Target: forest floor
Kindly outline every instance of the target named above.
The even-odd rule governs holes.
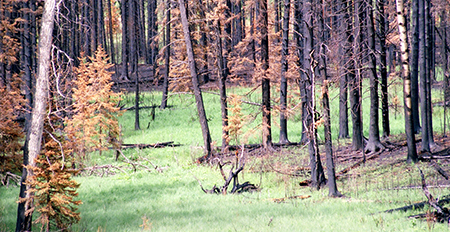
[[[99,169],[95,171],[85,171],[74,179],[81,184],[79,190],[81,221],[73,227],[73,231],[194,231],[425,231],[441,231],[449,229],[447,225],[427,219],[409,219],[408,216],[432,212],[434,208],[428,207],[403,212],[383,213],[388,210],[426,201],[418,168],[424,171],[426,183],[433,196],[440,199],[450,194],[450,182],[435,167],[440,167],[444,173],[450,172],[450,138],[441,136],[439,107],[435,107],[435,140],[437,145],[430,154],[419,154],[422,159],[415,165],[406,163],[406,145],[404,136],[400,133],[404,129],[402,116],[396,117],[396,111],[391,111],[391,129],[396,133],[381,141],[387,149],[371,154],[365,154],[351,150],[351,139],[334,139],[333,143],[338,189],[345,197],[341,198],[329,198],[326,185],[319,192],[303,184],[310,179],[309,156],[305,145],[277,147],[267,154],[254,145],[237,152],[246,165],[239,177],[241,184],[247,181],[261,188],[258,192],[226,195],[206,194],[200,189],[200,182],[205,189],[223,185],[224,181],[216,162],[235,162],[235,150],[225,154],[218,153],[211,162],[197,163],[197,159],[203,155],[201,132],[193,98],[190,94],[173,94],[170,99],[171,108],[165,110],[141,109],[141,130],[134,130],[134,111],[127,111],[118,119],[122,125],[124,144],[153,144],[171,141],[181,146],[168,146],[161,148],[127,148],[116,162],[114,151],[91,154],[86,166]],[[0,187],[0,232],[14,230],[19,187]],[[217,94],[204,94],[214,146],[221,142],[221,123],[220,106]],[[254,116],[245,129],[250,132],[240,137],[247,144],[260,144],[260,131],[254,130],[261,120]],[[301,120],[293,115],[289,122],[289,134],[291,141],[301,141]],[[142,106],[156,106],[161,100],[160,91],[144,92]],[[243,105],[243,112],[247,115],[256,115],[260,108],[253,105]],[[134,106],[133,94],[124,96],[123,105]],[[250,88],[233,88],[229,92],[240,94],[249,92]],[[323,166],[326,171],[324,150],[322,144],[319,148]],[[245,100],[259,102],[260,93],[256,93]],[[232,165],[228,164],[223,167],[225,175],[229,175]],[[420,152],[420,136],[416,136],[417,147]],[[273,129],[273,138],[277,138],[278,131]],[[338,98],[334,97],[332,103],[337,104]],[[324,133],[319,127],[319,137]],[[434,162],[428,161],[432,154]],[[336,111],[332,119],[338,118]],[[364,154],[367,162],[362,162]],[[120,167],[121,171],[111,167]]]
[[[352,149],[351,141],[347,139],[337,143],[333,147],[333,152],[336,169],[335,171],[337,179],[348,178],[349,175],[355,175],[355,171],[358,176],[366,176],[370,173],[388,169],[395,166],[406,163],[406,158],[407,151],[406,140],[404,135],[399,135],[391,136],[387,139],[381,139],[385,149],[370,153],[365,153],[362,151],[356,151]],[[286,175],[297,176],[308,176],[310,170],[309,163],[309,156],[304,156],[300,162],[296,148],[302,148],[306,145],[290,145],[280,146],[276,145],[273,152],[279,155],[275,157],[283,157],[282,160],[273,157],[272,153],[264,152],[264,149],[260,147],[260,143],[255,145],[247,145],[243,151],[247,154],[247,160],[261,159],[258,167],[251,166],[250,169],[256,171],[262,171],[275,172]],[[450,187],[450,180],[447,179],[450,172],[450,137],[446,136],[441,136],[435,137],[435,146],[432,146],[431,151],[426,153],[420,152],[420,146],[421,142],[420,137],[416,135],[416,145],[420,163],[430,163],[430,167],[437,164],[438,168],[432,167],[441,178],[436,178],[429,180],[429,184],[435,187]],[[224,162],[228,161],[233,163],[234,157],[234,151],[229,153],[217,155],[210,160],[214,162],[218,157]],[[398,186],[390,186],[390,188],[421,188],[420,183],[405,185],[398,183]],[[320,157],[326,174],[326,158],[324,152],[320,152]],[[293,162],[288,162],[290,158]],[[439,166],[441,168],[438,172]]]

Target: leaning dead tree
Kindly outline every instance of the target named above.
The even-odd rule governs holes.
[[[409,218],[427,218],[427,220],[432,219],[438,222],[444,223],[449,222],[450,218],[450,210],[442,206],[444,204],[450,202],[450,195],[442,196],[441,199],[437,199],[429,192],[428,187],[426,183],[424,175],[421,169],[417,167],[419,171],[421,178],[421,185],[423,192],[427,199],[427,201],[425,201],[406,206],[398,208],[387,210],[383,212],[390,213],[398,211],[402,211],[405,212],[409,210],[414,210],[420,209],[428,205],[429,205],[437,211],[429,213],[424,213],[416,215],[409,216]]]
[[[215,184],[212,189],[209,190],[204,188],[198,179],[197,180],[203,192],[210,194],[221,194],[225,195],[228,193],[232,194],[246,192],[250,192],[259,191],[259,187],[247,181],[241,184],[239,182],[239,174],[244,170],[245,164],[243,157],[239,157],[239,153],[236,151],[236,158],[234,164],[230,161],[223,163],[220,159],[217,164],[224,181],[225,181],[223,185],[218,187]],[[228,176],[226,175],[224,170],[224,166],[228,165],[231,164],[231,168],[230,168]],[[228,191],[230,184],[232,184],[231,191]]]
[[[424,175],[421,169],[419,168],[418,167],[422,181],[422,188],[424,193],[428,200],[429,205],[434,208],[437,212],[433,212],[431,216],[437,220],[435,221],[442,222],[449,222],[450,218],[450,211],[446,208],[441,206],[436,198],[433,197],[429,191],[425,181]]]

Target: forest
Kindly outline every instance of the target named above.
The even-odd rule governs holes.
[[[450,143],[447,108],[450,104],[449,35],[450,2],[446,0],[185,0],[45,0],[0,0],[0,231],[81,231],[212,230],[277,231],[284,229],[312,231],[411,230],[443,230],[450,221],[449,196]]]

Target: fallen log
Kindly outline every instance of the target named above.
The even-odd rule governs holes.
[[[437,163],[432,160],[429,161],[431,166],[440,174],[447,180],[449,180],[449,176],[446,171],[441,168]]]
[[[351,170],[356,168],[360,166],[360,165],[364,163],[368,160],[374,159],[375,158],[379,156],[383,151],[378,151],[369,157],[363,158],[352,165],[340,171],[336,174],[336,179],[339,179],[339,177],[345,174]]]
[[[167,142],[151,144],[122,144],[122,149],[139,148],[139,149],[156,148],[173,147],[177,147],[182,145],[180,144],[174,144],[174,141],[171,141]],[[108,149],[114,149],[112,147]]]
[[[232,145],[228,146],[228,149],[231,151],[235,151],[243,148],[241,147],[244,146],[245,149],[254,149],[261,148],[262,146],[262,144],[244,144],[246,145]],[[298,146],[302,146],[305,144],[299,143],[291,143],[285,144],[277,143],[273,143],[273,147],[281,147]]]
[[[382,212],[385,213],[390,213],[394,212],[399,211],[405,212],[411,210],[421,209],[428,205],[428,201],[424,201],[420,202],[402,207],[391,209]],[[438,204],[443,204],[450,203],[450,195],[445,195],[442,200],[441,198],[438,202]]]
[[[160,108],[160,105],[154,105],[150,106],[140,106],[139,109],[151,109]],[[120,109],[124,110],[128,110],[126,111],[135,110],[135,106],[131,106],[132,107],[122,108]],[[167,106],[165,107],[167,108],[173,108],[173,106],[169,105]]]

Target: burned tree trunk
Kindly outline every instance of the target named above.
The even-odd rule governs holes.
[[[404,90],[404,101],[405,123],[405,131],[407,138],[407,145],[408,149],[407,162],[417,162],[418,159],[415,142],[414,128],[414,124],[412,112],[411,84],[411,79],[410,75],[409,62],[408,45],[407,40],[406,21],[404,15],[404,5],[403,0],[397,0],[397,17],[399,30],[401,51],[402,67],[402,71]]]
[[[314,58],[314,53],[313,46],[314,48],[313,33],[313,11],[312,7],[313,1],[309,1],[305,2],[304,9],[305,16],[304,25],[305,36],[304,37],[305,41],[304,60],[304,68],[306,76],[306,100],[307,98],[306,117],[304,123],[307,131],[308,139],[308,149],[310,158],[311,176],[311,187],[318,189],[325,183],[325,178],[318,150],[317,137],[317,133],[315,125],[315,116],[316,112],[315,103],[315,73],[317,65],[317,62]]]
[[[262,21],[261,32],[261,64],[263,72],[263,76],[261,81],[262,95],[262,141],[264,148],[269,149],[273,148],[272,147],[271,118],[270,90],[270,79],[267,72],[269,68],[269,47],[268,24],[268,8],[267,0],[263,0],[260,5],[260,20]]]
[[[220,100],[221,105],[222,127],[222,151],[226,150],[228,146],[228,140],[227,140],[229,133],[227,129],[228,125],[228,109],[227,105],[226,82],[227,76],[223,64],[224,64],[223,59],[221,29],[220,21],[218,19],[215,26],[216,28],[216,37],[217,57],[217,61],[219,72],[219,78]]]
[[[380,76],[381,98],[382,125],[383,131],[383,137],[386,137],[390,135],[389,111],[388,92],[388,82],[386,60],[386,21],[385,17],[386,17],[384,9],[385,5],[385,0],[377,0],[376,4],[378,12],[377,20],[379,29],[379,33],[380,51],[379,55],[380,65]]]
[[[342,196],[337,189],[335,171],[335,165],[333,157],[331,130],[330,107],[329,100],[328,85],[327,70],[326,47],[325,42],[326,34],[328,30],[325,29],[324,20],[323,16],[325,11],[324,6],[323,0],[321,0],[320,3],[322,12],[319,13],[319,24],[318,28],[320,33],[320,49],[319,58],[320,68],[319,68],[322,79],[322,101],[324,124],[324,132],[326,160],[328,181],[327,182],[329,189],[329,196],[336,197]]]
[[[365,152],[375,152],[379,150],[384,148],[380,141],[379,132],[379,109],[378,86],[378,80],[376,70],[376,58],[375,53],[376,49],[375,44],[375,30],[373,18],[373,8],[371,3],[367,8],[367,25],[368,37],[369,55],[368,72],[370,79],[370,120],[369,139],[365,148]]]
[[[289,143],[287,131],[287,119],[286,115],[287,103],[287,84],[286,73],[288,69],[288,63],[287,58],[288,54],[289,30],[289,24],[290,0],[284,0],[284,7],[282,39],[281,73],[280,90],[280,141],[278,141],[282,144],[287,144]]]
[[[162,100],[160,108],[164,110],[167,106],[168,90],[169,86],[170,58],[170,48],[171,50],[170,41],[170,26],[171,28],[170,21],[171,16],[170,11],[170,2],[171,1],[167,0],[165,4],[167,5],[165,7],[166,21],[164,39],[164,58],[165,62],[164,71],[162,96]]]
[[[41,143],[43,131],[44,118],[46,115],[46,111],[48,92],[48,86],[50,62],[50,57],[52,42],[52,36],[54,21],[55,10],[57,5],[55,0],[49,0],[45,2],[41,25],[39,44],[39,63],[36,84],[36,88],[33,105],[31,124],[29,135],[26,140],[28,155],[28,165],[32,167],[36,166],[35,160],[41,150]],[[16,227],[16,231],[31,231],[32,214],[33,208],[32,192],[29,191],[24,194],[22,186],[20,196],[25,195],[25,199],[27,202],[18,206],[18,214]],[[28,173],[23,177],[27,178],[33,175],[33,172],[24,168],[23,171]],[[30,185],[26,185],[26,189],[29,190]],[[25,180],[20,184],[25,185]]]
[[[179,4],[180,13],[181,21],[183,29],[187,55],[188,55],[188,60],[190,69],[190,73],[192,77],[192,83],[194,91],[199,118],[200,124],[201,125],[204,142],[205,157],[209,158],[212,154],[211,143],[211,137],[206,116],[202,95],[202,93],[200,89],[199,82],[192,44],[187,16],[187,14],[184,0],[178,0]]]

